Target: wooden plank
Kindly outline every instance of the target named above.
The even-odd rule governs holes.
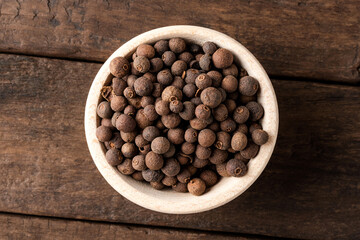
[[[222,234],[210,232],[190,231],[171,229],[167,229],[148,227],[143,227],[131,225],[127,225],[95,222],[72,220],[68,220],[52,218],[10,214],[0,214],[0,227],[1,225],[0,238],[3,239],[53,239],[59,240],[93,239],[101,240],[116,239],[125,239],[168,240],[168,239],[179,240],[190,239],[197,240],[218,239],[222,240],[229,239],[250,240],[271,239],[264,237],[246,237],[230,234]]]
[[[92,161],[86,145],[83,126],[83,114],[87,92],[100,64],[78,62],[2,54],[0,59],[0,177],[0,211],[83,219],[87,219],[219,231],[308,239],[360,239],[360,176],[357,171],[360,167],[360,115],[358,108],[360,101],[360,88],[347,86],[329,85],[295,81],[273,80],[280,106],[280,130],[278,142],[274,155],[263,174],[251,188],[231,203],[217,209],[199,214],[185,215],[170,215],[153,212],[142,208],[128,201],[115,192],[100,175]]]
[[[199,25],[221,31],[240,41],[258,58],[270,75],[281,76],[302,77],[353,83],[360,83],[360,51],[359,47],[360,31],[360,2],[356,0],[334,1],[321,0],[313,1],[298,0],[268,1],[267,0],[251,1],[246,0],[238,1],[227,0],[223,1],[169,1],[165,0],[157,1],[79,1],[75,0],[59,1],[52,0],[42,1],[4,0],[0,5],[0,51],[27,54],[104,61],[112,52],[129,39],[145,31],[163,26],[181,24]]]

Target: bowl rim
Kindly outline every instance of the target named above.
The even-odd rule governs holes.
[[[267,74],[262,66],[254,56],[240,43],[227,35],[212,29],[202,27],[187,25],[174,25],[151,30],[141,34],[133,38],[118,48],[104,63],[95,77],[90,88],[85,107],[85,115],[84,119],[86,140],[89,150],[94,162],[99,171],[105,179],[116,191],[129,200],[138,205],[151,210],[164,213],[177,214],[185,214],[201,212],[216,208],[225,204],[236,198],[248,189],[256,180],[260,176],[267,164],[273,152],[278,134],[279,118],[278,106],[275,91]],[[235,61],[244,67],[248,72],[250,76],[254,76],[259,81],[261,92],[257,99],[263,105],[265,113],[262,122],[263,128],[268,132],[270,137],[268,142],[260,147],[260,150],[257,156],[249,161],[249,171],[244,177],[238,178],[222,178],[211,190],[200,196],[194,196],[188,193],[180,193],[168,190],[160,191],[153,189],[149,184],[145,184],[137,181],[128,176],[122,175],[116,168],[109,165],[106,160],[104,145],[97,140],[95,133],[98,122],[96,112],[96,108],[100,98],[100,89],[110,77],[109,64],[112,59],[119,56],[130,57],[138,45],[142,43],[153,43],[161,39],[169,39],[173,37],[181,37],[190,41],[200,44],[206,41],[212,41],[220,47],[226,48],[233,52]]]

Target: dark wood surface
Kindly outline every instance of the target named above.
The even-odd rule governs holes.
[[[355,0],[337,1],[244,0],[238,1],[141,1],[133,0],[77,1],[46,1],[0,0],[0,239],[109,239],[113,238],[142,239],[274,239],[285,238],[308,239],[360,239],[360,66],[360,2]],[[83,124],[85,102],[90,85],[102,62],[122,44],[140,33],[158,27],[175,24],[187,24],[207,27],[223,32],[243,43],[260,61],[270,75],[277,95],[280,113],[280,126],[277,146],[267,168],[250,189],[233,201],[217,209],[198,214],[184,215],[161,214],[141,208],[125,199],[109,186],[95,167],[86,145]]]
[[[248,234],[306,239],[360,239],[360,194],[359,190],[360,178],[359,172],[360,166],[360,112],[358,111],[360,102],[360,87],[328,84],[289,80],[272,80],[278,99],[280,111],[280,128],[277,146],[268,166],[264,172],[251,188],[235,200],[217,209],[199,214],[183,215],[172,215],[156,213],[142,208],[126,200],[108,185],[97,170],[89,154],[85,141],[83,125],[83,114],[87,92],[93,78],[101,64],[14,55],[0,54],[0,107],[1,111],[0,122],[0,193],[0,211],[17,213],[146,225]]]
[[[3,0],[0,9],[0,51],[17,53],[99,61],[103,61],[116,49],[131,38],[145,31],[162,26],[181,24],[187,24],[208,27],[225,33],[241,42],[258,58],[270,75],[303,78],[311,78],[329,81],[345,82],[354,84],[360,82],[360,0],[335,1],[322,0],[314,1],[301,0],[297,1],[286,0],[276,1],[262,0],[258,1],[248,0],[236,1],[232,0],[218,1],[170,1],[166,0],[154,1],[114,1],[110,0],[102,1],[57,1],[53,0],[41,1]]]

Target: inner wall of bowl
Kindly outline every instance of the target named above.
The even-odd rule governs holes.
[[[270,136],[274,136],[274,138],[270,138],[269,142],[261,147],[258,156],[250,161],[248,174],[241,178],[223,178],[204,195],[196,197],[188,193],[180,193],[172,191],[159,191],[154,189],[148,184],[142,183],[135,180],[128,176],[122,175],[116,168],[112,167],[106,162],[104,149],[101,154],[93,153],[97,150],[90,149],[95,162],[101,172],[110,185],[125,197],[134,202],[144,207],[157,211],[171,213],[190,213],[208,210],[215,207],[222,205],[239,195],[244,191],[253,183],[263,170],[272,152],[274,143],[277,133],[277,129],[272,120],[276,121],[275,110],[277,114],[276,98],[274,98],[274,92],[265,72],[256,60],[243,46],[233,39],[221,33],[208,29],[196,27],[181,26],[158,29],[145,33],[134,38],[121,47],[108,59],[99,72],[93,84],[94,86],[99,87],[96,83],[105,83],[104,74],[106,74],[106,79],[111,78],[108,68],[111,60],[118,56],[126,56],[130,57],[140,43],[153,43],[161,39],[169,39],[173,37],[181,37],[187,40],[201,45],[207,41],[213,41],[220,47],[226,48],[233,52],[236,62],[242,66],[248,71],[249,75],[253,76],[259,80],[262,89],[258,100],[264,107],[266,113],[262,122],[263,128],[269,132]],[[97,94],[100,98],[100,89],[93,89],[92,93]],[[96,108],[95,112],[90,113],[96,115]]]

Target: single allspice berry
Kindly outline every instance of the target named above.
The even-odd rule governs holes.
[[[126,98],[122,96],[113,96],[110,103],[111,109],[116,112],[117,111],[123,111],[127,105],[128,104]]]
[[[211,65],[212,59],[210,55],[209,54],[205,54],[201,56],[199,60],[199,65],[201,69],[205,71],[209,71],[211,69]]]
[[[174,86],[167,86],[163,91],[161,95],[162,100],[169,102],[174,101],[172,100],[177,100],[181,101],[182,99],[182,91],[176,87]]]
[[[132,132],[127,132],[127,133],[122,131],[121,130],[120,135],[124,142],[134,142],[135,139],[137,135],[137,132],[136,131]]]
[[[217,50],[217,45],[216,47],[215,43],[207,41],[207,42],[204,43],[202,47],[202,48],[205,54],[206,53],[207,53],[211,55]]]
[[[191,83],[189,83],[185,85],[182,90],[183,90],[184,95],[189,98],[193,98],[195,95],[197,90],[197,86],[196,88],[195,84]]]
[[[113,114],[113,112],[111,108],[110,103],[106,101],[104,101],[100,103],[97,108],[97,115],[102,118],[111,118]]]
[[[157,170],[156,170],[147,169],[142,171],[142,175],[145,181],[150,182],[157,182],[161,181],[164,176],[164,175],[161,171]]]
[[[163,189],[165,187],[163,183],[161,182],[150,182],[150,184],[154,189],[159,190]]]
[[[101,142],[105,142],[110,140],[112,137],[112,132],[111,128],[110,128],[103,126],[99,126],[96,130],[96,135],[97,139]]]
[[[188,142],[184,142],[181,146],[181,151],[186,154],[189,155],[193,153],[194,153],[196,146],[193,144]]]
[[[149,71],[151,66],[150,63],[149,59],[144,56],[140,56],[136,57],[133,63],[134,68],[139,72],[141,73],[145,73]]]
[[[199,75],[198,75],[195,80],[196,87],[202,90],[206,88],[211,87],[212,83],[212,81],[211,77],[204,73],[203,73]]]
[[[236,151],[240,151],[244,149],[247,145],[247,139],[246,135],[240,132],[236,132],[232,137],[231,140],[231,147]]]
[[[251,159],[255,157],[258,153],[259,149],[259,146],[256,144],[252,142],[251,142],[249,143],[248,143],[247,147],[241,151],[240,152],[241,156],[242,156],[247,159]]]
[[[161,116],[168,115],[170,113],[169,102],[167,101],[161,100],[155,103],[155,110],[157,114]]]
[[[188,69],[186,72],[185,82],[189,84],[190,83],[195,84],[196,77],[200,74],[200,71],[197,69]]]
[[[121,137],[119,132],[113,132],[112,137],[108,142],[110,147],[113,148],[115,148],[120,149],[124,143],[124,142]]]
[[[170,102],[169,107],[171,111],[175,113],[179,113],[183,110],[183,106],[182,102],[181,102],[177,100],[174,100]]]
[[[214,149],[212,152],[212,153],[209,159],[212,164],[218,164],[222,163],[226,161],[228,156],[228,151],[226,151],[218,149]]]
[[[153,152],[159,154],[163,154],[167,152],[170,148],[170,143],[168,139],[164,137],[156,137],[151,143],[151,148]]]
[[[211,108],[215,108],[221,103],[222,97],[221,92],[217,89],[213,87],[208,87],[201,92],[200,98],[203,104],[204,104],[210,107]]]
[[[195,116],[200,119],[208,119],[210,117],[211,113],[211,112],[210,108],[203,104],[198,105],[195,109]]]
[[[195,154],[197,158],[202,159],[207,159],[211,156],[212,152],[211,148],[207,147],[204,147],[200,145],[197,145],[196,147]]]
[[[173,75],[172,75],[170,70],[168,69],[165,69],[161,70],[161,71],[157,73],[157,81],[162,84],[166,86],[171,84],[173,81]]]
[[[212,80],[212,83],[213,87],[220,87],[222,82],[223,77],[221,73],[217,71],[213,70],[206,73]]]
[[[110,70],[111,74],[117,77],[121,78],[128,74],[130,70],[130,65],[127,59],[123,57],[115,57],[110,63]]]
[[[178,60],[174,62],[171,67],[171,73],[175,76],[181,76],[187,68],[187,65],[185,61],[181,60]]]
[[[201,130],[207,127],[208,123],[206,120],[197,118],[194,118],[189,121],[191,127],[196,130]]]
[[[147,168],[145,162],[145,156],[143,155],[135,155],[137,156],[133,157],[132,162],[132,166],[135,170],[140,171],[142,171],[146,169]]]
[[[216,139],[216,135],[212,130],[208,129],[204,129],[199,132],[198,139],[199,144],[204,147],[209,147],[214,144],[214,143]]]
[[[137,95],[140,96],[146,96],[151,95],[153,88],[153,84],[151,80],[145,77],[139,77],[134,83],[134,89]]]
[[[132,88],[134,87],[126,87],[124,90],[123,95],[124,93],[124,96],[128,99],[132,99],[136,97],[136,94],[134,89]]]
[[[262,145],[266,143],[267,142],[269,137],[266,131],[265,131],[261,129],[257,129],[253,131],[251,135],[252,137],[253,142],[258,145]]]
[[[198,178],[194,178],[187,184],[187,188],[190,193],[196,196],[200,196],[201,195],[205,192],[206,188],[206,184],[205,183],[202,179]]]
[[[227,119],[228,117],[228,111],[227,107],[223,104],[220,104],[219,106],[214,109],[213,110],[213,116],[217,122],[218,121],[221,122]]]
[[[106,118],[102,118],[104,119],[101,119],[101,125],[102,125],[111,129],[114,130],[115,128],[112,124],[111,119]]]
[[[123,174],[126,175],[130,175],[134,173],[135,171],[135,169],[133,169],[131,159],[125,159],[121,164],[117,165],[117,169]]]
[[[259,82],[254,78],[250,76],[244,76],[246,77],[242,77],[239,82],[239,92],[243,95],[248,96],[252,96],[256,94],[259,88]]]
[[[236,125],[235,121],[230,118],[229,118],[225,120],[220,123],[220,127],[222,131],[228,132],[232,132],[235,131],[236,127]]]
[[[149,105],[153,105],[155,103],[155,99],[151,96],[143,96],[141,99],[141,106],[144,108]]]
[[[188,184],[184,183],[177,182],[176,184],[172,185],[172,189],[177,192],[185,193],[188,192],[187,185]]]
[[[201,168],[203,168],[209,164],[209,159],[203,159],[196,157],[195,157],[192,163],[193,166],[200,169]]]
[[[247,172],[247,165],[245,165],[243,161],[236,159],[232,159],[228,161],[226,165],[226,169],[227,173],[231,175],[231,176],[238,177],[244,176]]]
[[[165,186],[169,186],[170,187],[175,184],[176,184],[177,180],[177,178],[176,177],[164,176],[164,177],[161,181]]]
[[[215,147],[221,150],[226,150],[230,148],[231,146],[231,137],[229,133],[222,131],[216,133],[216,139],[217,139],[215,143]]]
[[[112,87],[115,94],[115,95],[119,96],[123,95],[123,92],[126,87],[127,87],[127,83],[123,79],[115,77],[115,78],[112,79]]]
[[[159,116],[156,111],[154,105],[150,104],[151,105],[147,105],[144,109],[144,115],[149,119],[147,120],[154,121],[159,117]]]
[[[181,144],[185,141],[184,138],[184,130],[180,128],[175,128],[173,129],[169,129],[167,133],[168,140],[172,143],[175,144]]]
[[[179,116],[184,120],[188,121],[194,118],[195,114],[195,106],[192,102],[188,101],[184,101],[186,102],[183,102],[183,108],[182,112],[179,113]]]
[[[147,153],[145,157],[145,163],[148,168],[152,170],[159,170],[163,167],[164,163],[164,161],[162,155],[156,153],[152,151],[151,151]]]
[[[124,114],[122,114],[117,118],[116,123],[116,127],[119,131],[128,132],[133,132],[135,130],[136,126],[136,122],[131,116]]]
[[[216,165],[216,171],[220,176],[225,177],[231,177],[231,176],[226,170],[226,168],[227,162],[223,162],[225,163],[216,164],[215,167]]]
[[[167,67],[170,67],[176,60],[176,56],[174,52],[170,51],[165,51],[162,55],[162,60]]]
[[[154,47],[148,44],[141,44],[137,47],[136,51],[136,55],[139,56],[143,56],[150,59],[154,57],[155,55],[155,51]]]
[[[169,40],[169,46],[170,50],[174,52],[175,53],[180,53],[184,52],[186,48],[186,44],[184,40],[180,38],[173,38]]]
[[[138,134],[135,138],[135,145],[138,147],[142,147],[150,143],[148,142],[150,141],[145,140],[143,136],[141,135],[143,134]]]
[[[221,86],[225,91],[229,93],[233,93],[233,92],[237,91],[238,87],[238,81],[235,77],[231,75],[227,75],[222,81]]]
[[[156,137],[160,136],[160,131],[157,127],[153,126],[149,126],[145,127],[142,133],[143,138],[147,141],[149,142],[153,141]]]
[[[198,135],[198,131],[192,128],[188,128],[185,132],[183,137],[185,140],[186,141],[191,143],[195,143],[197,141]]]
[[[131,176],[132,178],[138,181],[143,181],[144,179],[142,175],[142,172],[140,171],[135,171]]]
[[[176,176],[179,182],[183,183],[187,183],[189,182],[191,177],[191,173],[185,168],[186,169],[182,169],[179,174],[176,175],[178,176]]]
[[[248,109],[244,106],[240,106],[236,108],[233,114],[233,118],[236,123],[240,124],[245,123],[248,119],[250,115],[250,113]]]
[[[164,165],[161,170],[165,175],[170,177],[174,177],[180,172],[181,168],[179,162],[174,158],[168,158],[170,159],[166,159]]]
[[[225,76],[231,75],[237,78],[238,76],[238,69],[235,64],[232,64],[231,66],[222,70],[222,74]]]
[[[170,129],[178,127],[181,122],[181,116],[180,118],[179,114],[174,113],[170,113],[169,115],[162,116],[161,119],[162,122],[166,128]]]
[[[262,129],[262,126],[257,122],[253,122],[249,127],[249,132],[251,135],[253,131],[257,129]]]
[[[134,143],[124,143],[121,148],[121,151],[125,158],[131,158],[135,156],[137,154],[138,150],[138,149]]]
[[[248,109],[250,113],[250,117],[251,121],[256,121],[262,118],[263,117],[264,111],[263,107],[258,103],[254,101],[252,101],[246,104],[246,108]]]
[[[230,67],[233,62],[233,57],[232,53],[228,50],[223,48],[220,48],[216,50],[212,56],[212,60],[215,67],[221,69]]]
[[[153,124],[153,122],[148,119],[145,115],[144,113],[144,109],[139,109],[136,114],[135,118],[137,125],[140,129],[143,129]]]
[[[194,56],[189,52],[184,52],[182,53],[178,56],[179,61],[180,60],[182,60],[188,64],[194,59]]]
[[[161,55],[165,52],[169,50],[169,44],[167,40],[161,40],[159,41],[154,44],[154,48],[159,55]]]
[[[106,159],[108,163],[112,166],[116,166],[122,163],[123,159],[123,155],[122,154],[119,150],[115,148],[110,148],[106,153]]]
[[[213,171],[209,170],[205,170],[200,173],[200,179],[202,179],[205,183],[207,187],[210,187],[216,184],[218,179],[217,174]]]

